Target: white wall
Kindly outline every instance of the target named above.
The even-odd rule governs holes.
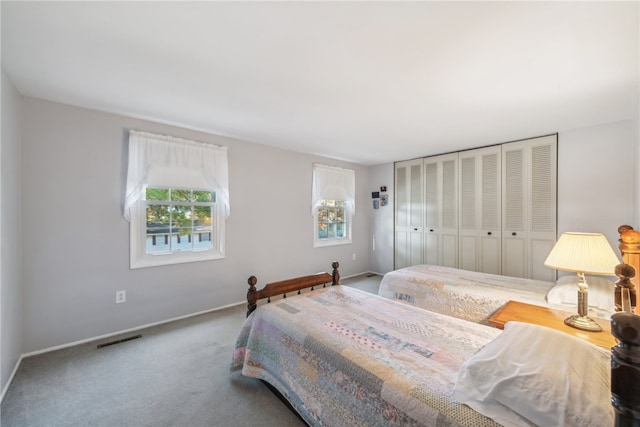
[[[570,231],[600,232],[606,235],[613,248],[617,250],[618,235],[617,231],[618,225],[629,224],[639,229],[636,210],[640,196],[634,201],[634,191],[636,179],[636,147],[639,143],[638,116],[635,121],[624,121],[559,133],[558,150],[558,233]],[[376,250],[372,257],[371,270],[384,273],[393,269],[393,213],[389,215],[372,215],[371,228],[376,235]],[[394,182],[393,164],[389,164],[370,167],[370,177],[378,182]]]
[[[618,225],[627,224],[637,227],[634,223],[634,205],[635,153],[632,121],[622,121],[613,123],[559,133],[558,156],[558,233],[569,231],[598,232],[605,234],[614,249],[617,249],[619,236],[617,232]]]
[[[3,395],[13,372],[22,353],[23,337],[23,298],[21,280],[20,199],[20,122],[21,97],[2,70],[1,77],[2,96],[1,103],[0,183],[0,339],[0,389]]]
[[[330,269],[332,260],[340,260],[342,277],[369,271],[369,192],[367,167],[272,148],[265,146],[130,118],[77,108],[24,97],[22,138],[23,176],[23,242],[25,310],[24,317],[24,352],[28,353],[214,308],[246,301],[247,277],[256,275],[261,283]],[[226,224],[226,258],[222,260],[129,270],[129,226],[122,216],[122,202],[126,176],[128,129],[143,130],[229,146],[231,215]],[[311,171],[314,161],[351,168],[356,172],[356,214],[354,219],[353,244],[314,249],[312,241],[312,218],[310,212]],[[115,291],[127,290],[127,303],[115,305]],[[354,252],[358,261],[351,261]]]
[[[370,192],[379,191],[381,186],[386,186],[389,199],[387,205],[376,210],[369,207],[371,214],[370,248],[371,250],[370,261],[371,259],[370,271],[383,274],[394,269],[394,254],[393,250],[394,240],[394,165],[391,163],[369,167]]]

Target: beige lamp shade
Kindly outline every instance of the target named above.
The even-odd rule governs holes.
[[[562,234],[549,254],[544,263],[545,266],[560,270],[581,273],[596,275],[614,275],[615,268],[619,261],[610,244],[604,235],[597,233],[589,233],[567,232]]]

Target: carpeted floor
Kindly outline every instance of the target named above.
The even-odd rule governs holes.
[[[146,329],[128,335],[142,334],[141,338],[98,349],[98,341],[26,358],[22,362],[0,408],[0,427],[86,426],[106,427],[179,426],[305,426],[303,422],[292,412],[260,381],[229,372],[230,357],[237,333],[245,317],[246,307],[242,305]],[[342,280],[342,285],[353,286],[369,292],[377,293],[381,276],[363,276]],[[104,341],[112,341],[119,337],[112,337]]]

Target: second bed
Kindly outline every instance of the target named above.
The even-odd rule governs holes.
[[[577,296],[576,275],[563,276],[555,282],[518,278],[464,270],[442,266],[426,265],[416,265],[389,272],[382,278],[378,294],[383,297],[399,301],[435,312],[478,323],[486,324],[491,316],[509,300],[561,309],[565,311],[572,311],[576,309]],[[588,276],[589,290],[589,315],[596,317],[608,317],[614,312],[613,281],[606,278]]]

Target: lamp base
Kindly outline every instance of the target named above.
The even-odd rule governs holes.
[[[598,332],[596,331],[602,331],[602,327],[596,322],[588,316],[581,316],[576,314],[568,317],[564,319],[564,323],[568,326],[583,330]]]

